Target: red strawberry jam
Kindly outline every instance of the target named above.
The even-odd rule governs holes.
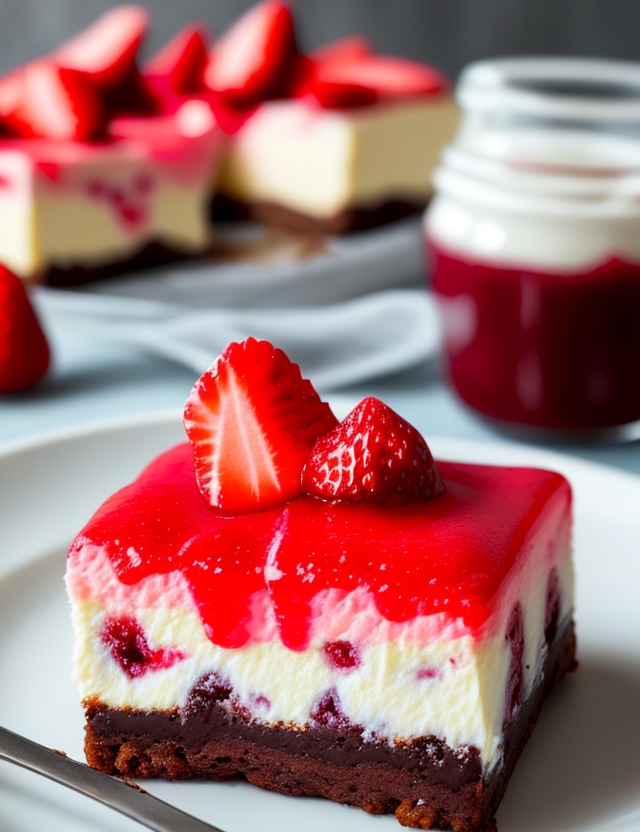
[[[445,342],[451,382],[462,399],[481,413],[500,420],[552,429],[593,430],[635,422],[640,418],[640,267],[615,259],[582,273],[543,273],[536,270],[472,262],[443,250],[431,239],[430,252],[433,262],[433,285],[443,312]]]

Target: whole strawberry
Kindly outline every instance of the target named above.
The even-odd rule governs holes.
[[[49,347],[21,280],[4,266],[0,265],[0,394],[17,392],[30,386],[40,379],[48,368],[50,357]]]
[[[303,471],[302,488],[309,494],[329,500],[358,501],[364,500],[387,506],[394,506],[427,501],[443,493],[444,487],[428,446],[419,432],[381,401],[373,397],[367,397],[339,425],[316,441]]]

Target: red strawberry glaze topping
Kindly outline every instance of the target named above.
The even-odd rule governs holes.
[[[0,137],[98,143],[118,139],[112,124],[121,117],[135,117],[153,121],[156,117],[173,114],[191,98],[209,107],[223,133],[236,134],[262,103],[274,99],[303,98],[312,106],[334,109],[357,108],[395,100],[436,95],[449,89],[445,78],[433,68],[418,62],[375,54],[367,39],[353,35],[304,54],[297,48],[294,22],[290,6],[277,0],[264,0],[248,10],[216,42],[208,54],[209,35],[206,26],[197,22],[184,28],[139,71],[138,52],[149,26],[149,13],[140,5],[123,5],[111,10],[49,55],[0,77]]]
[[[282,643],[294,650],[306,649],[312,632],[312,604],[317,594],[331,588],[346,594],[362,587],[368,588],[381,615],[396,623],[439,612],[461,619],[471,630],[481,628],[495,607],[502,582],[513,567],[535,525],[563,500],[569,511],[570,487],[561,475],[536,469],[502,468],[439,462],[439,468],[445,487],[444,495],[432,501],[387,508],[364,501],[353,503],[328,502],[304,495],[276,508],[226,517],[204,501],[194,478],[192,446],[184,443],[158,457],[136,481],[108,499],[84,528],[70,550],[70,559],[84,545],[102,546],[122,584],[133,585],[151,575],[179,571],[186,580],[210,641],[225,647],[240,647],[248,642],[252,595],[266,590],[274,609]],[[133,559],[127,554],[132,546],[139,557]]]

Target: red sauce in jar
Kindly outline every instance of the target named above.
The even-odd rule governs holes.
[[[433,285],[442,315],[450,378],[457,392],[466,403],[487,416],[513,423],[553,429],[592,430],[627,424],[640,419],[640,266],[614,258],[585,272],[551,272],[474,262],[441,247],[430,238],[429,247]]]

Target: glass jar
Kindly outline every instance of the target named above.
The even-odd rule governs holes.
[[[426,214],[425,229],[432,282],[441,312],[450,379],[461,398],[483,414],[512,424],[573,431],[595,431],[640,421],[640,64],[598,60],[536,58],[495,60],[471,65],[462,75],[456,93],[464,114],[458,136],[445,151],[433,178],[437,192]]]

